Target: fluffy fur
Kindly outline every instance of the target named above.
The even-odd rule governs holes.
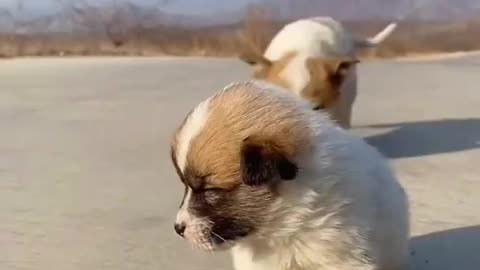
[[[366,39],[355,39],[346,31],[340,23],[329,17],[317,17],[298,20],[286,25],[273,39],[263,55],[253,48],[244,52],[241,56],[242,60],[254,67],[253,78],[262,79],[282,86],[310,102],[313,107],[328,109],[330,116],[341,126],[348,129],[351,125],[352,107],[357,95],[357,77],[355,64],[358,52],[364,49],[377,46],[395,30],[397,23],[392,23],[374,37]],[[309,65],[309,61],[317,64]],[[333,97],[333,99],[325,99],[325,97]]]
[[[409,229],[408,198],[387,162],[374,148],[335,125],[325,113],[312,111],[309,104],[292,96],[275,85],[259,82],[246,82],[231,85],[198,105],[179,127],[172,141],[171,155],[173,163],[181,180],[185,186],[185,192],[175,226],[176,232],[200,249],[212,251],[231,249],[236,270],[352,270],[403,270],[407,265],[407,257]]]

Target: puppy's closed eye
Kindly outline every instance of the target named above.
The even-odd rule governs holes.
[[[207,188],[209,189],[205,189],[202,191],[202,195],[207,203],[211,205],[213,205],[215,204],[224,197],[226,191],[222,189],[218,188]]]

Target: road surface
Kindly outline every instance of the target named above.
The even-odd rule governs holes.
[[[169,139],[174,129],[193,105],[230,82],[248,77],[248,70],[240,61],[223,59],[177,58],[74,58],[70,59],[21,59],[0,61],[0,269],[5,270],[111,270],[210,270],[231,269],[229,254],[206,254],[193,250],[173,233],[173,223],[182,190],[169,160]],[[354,132],[381,150],[390,159],[409,194],[412,206],[412,270],[479,270],[480,264],[480,57],[437,61],[364,63],[360,67],[360,92],[354,112]]]

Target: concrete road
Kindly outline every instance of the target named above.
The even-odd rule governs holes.
[[[173,221],[182,191],[168,157],[169,139],[173,130],[193,105],[231,81],[246,78],[248,71],[239,61],[215,59],[139,59],[86,58],[82,59],[37,59],[7,60],[0,62],[0,270],[32,269],[39,270],[171,270],[204,270],[231,269],[229,254],[212,255],[194,251],[173,233]],[[355,109],[354,132],[364,137],[390,158],[410,196],[412,204],[412,269],[427,270],[480,270],[480,67],[480,59],[451,59],[437,62],[385,62],[365,63],[360,66],[360,94]]]

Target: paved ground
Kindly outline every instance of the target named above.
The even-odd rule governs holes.
[[[172,131],[192,106],[230,81],[246,77],[248,71],[239,61],[212,59],[65,59],[9,60],[0,62],[0,270],[30,269],[41,270],[110,270],[177,270],[204,270],[231,269],[228,254],[208,255],[192,251],[189,246],[174,235],[172,227],[174,215],[181,196],[181,189],[168,159],[168,141]],[[355,111],[355,133],[364,136],[390,158],[412,200],[413,234],[412,268],[422,270],[480,270],[480,112],[480,58],[431,62],[373,63],[361,65],[361,91]]]

